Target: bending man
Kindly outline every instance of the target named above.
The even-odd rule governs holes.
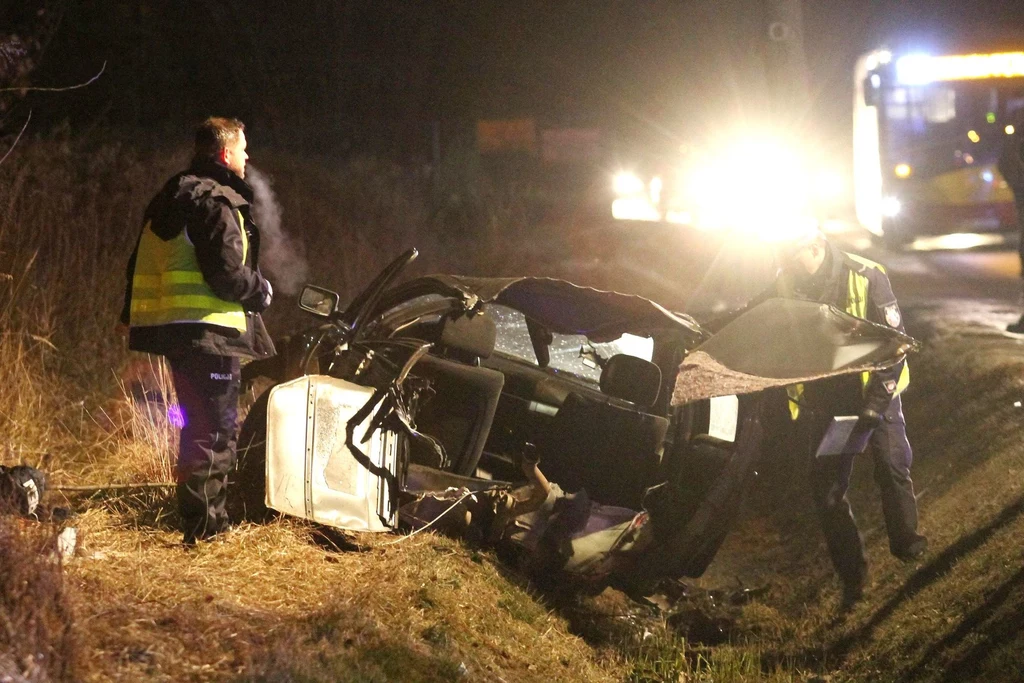
[[[905,361],[885,370],[789,387],[791,417],[799,423],[814,453],[834,415],[858,415],[859,427],[872,429],[868,449],[874,465],[874,478],[879,488],[891,553],[901,560],[912,561],[925,552],[928,540],[917,532],[918,514],[911,475],[912,452],[907,436],[900,394],[909,382],[909,371]],[[854,316],[904,331],[902,316],[885,270],[877,263],[840,251],[817,230],[779,250],[782,268],[770,295],[827,303]],[[832,562],[843,584],[843,601],[847,606],[861,598],[867,580],[867,566],[863,544],[847,496],[854,459],[853,454],[815,457],[811,467],[812,493],[826,539]]]

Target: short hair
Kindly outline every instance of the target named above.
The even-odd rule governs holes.
[[[195,156],[213,158],[223,149],[236,142],[244,131],[245,127],[241,121],[235,118],[209,117],[196,128],[195,135]]]

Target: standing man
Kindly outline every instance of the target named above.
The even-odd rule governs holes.
[[[914,561],[927,550],[927,539],[917,532],[918,514],[911,475],[912,452],[906,432],[900,394],[910,381],[905,360],[888,369],[811,383],[788,388],[791,417],[798,422],[813,455],[834,415],[858,414],[859,427],[872,430],[868,448],[874,467],[874,478],[880,491],[891,554],[904,561]],[[900,309],[883,268],[877,263],[840,251],[817,230],[781,250],[782,269],[771,294],[829,304],[857,317],[904,331]],[[811,467],[812,494],[833,564],[843,584],[843,603],[847,607],[861,598],[868,575],[863,543],[847,498],[854,455],[815,457]]]
[[[1010,118],[1012,127],[1006,138],[997,163],[997,168],[1013,194],[1019,234],[1019,242],[1018,247],[1021,265],[1021,275],[1024,279],[1024,143],[1024,109],[1019,109]],[[1024,334],[1024,314],[1018,321],[1009,325],[1006,330],[1013,333]],[[1021,303],[1024,304],[1024,280],[1022,281]]]
[[[168,357],[181,413],[180,449],[176,466],[177,491],[184,543],[189,546],[225,531],[230,526],[225,508],[227,477],[235,462],[237,406],[240,384],[240,359],[272,356],[275,351],[259,314],[271,303],[272,287],[258,270],[259,232],[251,217],[252,188],[244,181],[247,156],[244,126],[239,120],[211,117],[198,126],[195,135],[195,156],[189,168],[171,178],[147,206],[140,238],[128,264],[125,303],[120,322],[130,326],[129,348]]]

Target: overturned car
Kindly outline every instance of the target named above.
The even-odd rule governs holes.
[[[392,285],[417,252],[410,250],[390,265],[345,309],[331,291],[307,285],[298,305],[322,322],[280,343],[281,355],[245,366],[243,379],[268,378],[274,383],[251,408],[239,435],[238,471],[231,497],[235,515],[259,520],[274,511],[347,530],[379,531],[436,524],[510,551],[534,577],[597,588],[610,583],[638,588],[663,578],[702,575],[735,519],[760,452],[763,389],[881,368],[899,361],[917,345],[910,337],[820,304],[774,299],[753,308],[712,335],[693,319],[638,296],[600,291],[549,278],[479,278],[435,274]]]

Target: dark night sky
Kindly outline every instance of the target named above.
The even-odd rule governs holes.
[[[107,59],[107,71],[98,84],[74,93],[32,95],[18,106],[23,114],[31,105],[38,127],[69,119],[73,128],[131,126],[171,131],[210,112],[239,115],[275,143],[338,152],[364,148],[403,157],[424,153],[432,120],[450,135],[483,117],[532,116],[546,123],[597,125],[682,138],[736,116],[755,116],[763,106],[764,3],[753,0],[592,0],[558,3],[542,0],[453,0],[430,2],[391,0],[284,2],[228,0],[214,3],[185,0],[68,0],[66,15],[35,76],[37,84],[58,84],[87,79]],[[844,142],[849,136],[853,60],[859,52],[882,41],[936,46],[944,36],[970,34],[979,26],[1002,32],[1024,25],[1024,2],[912,0],[806,0],[803,5],[813,120],[823,136]],[[23,0],[2,0],[0,22],[18,11],[2,5]]]

